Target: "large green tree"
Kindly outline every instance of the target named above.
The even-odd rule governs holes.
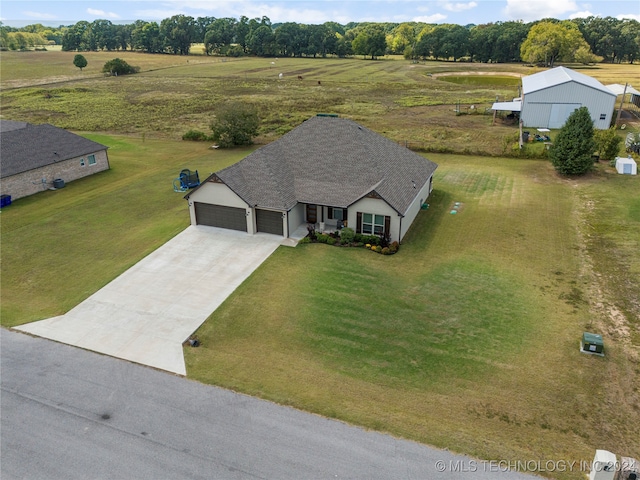
[[[131,34],[132,49],[141,50],[147,53],[159,53],[163,51],[163,43],[160,34],[160,26],[155,22],[148,22],[141,20],[137,20],[134,25]]]
[[[210,24],[204,36],[205,51],[208,55],[212,53],[222,53],[226,47],[229,47],[233,42],[235,34],[235,28],[236,20],[232,18],[218,18]]]
[[[529,30],[529,26],[521,22],[496,22],[498,23],[484,24],[476,26],[471,29],[469,42],[470,54],[474,60],[485,62],[498,62],[502,63],[511,62],[519,62],[521,58],[520,53],[521,46],[528,34]]]
[[[558,172],[564,175],[582,175],[590,171],[593,166],[592,156],[596,147],[594,136],[593,122],[587,107],[580,107],[571,114],[563,127],[562,127],[549,151],[549,156],[553,165]]]
[[[370,56],[372,60],[379,56],[385,55],[386,49],[386,35],[382,26],[377,24],[371,24],[362,28],[357,34],[352,43],[353,52],[358,55]]]
[[[576,25],[570,22],[542,21],[532,27],[521,47],[521,56],[524,61],[531,63],[545,63],[545,66],[552,67],[557,60],[564,59],[569,61],[573,60],[573,55],[581,45],[585,43],[584,39]]]
[[[217,142],[220,147],[227,148],[235,146],[248,145],[253,144],[253,139],[258,133],[259,120],[257,112],[255,108],[249,104],[238,102],[226,102],[216,109],[215,119],[210,126],[212,132],[212,139]]]
[[[188,55],[192,44],[196,41],[203,41],[195,38],[197,26],[193,17],[187,16],[180,14],[167,19],[162,20],[160,27],[160,36],[163,38],[165,47],[175,54]]]

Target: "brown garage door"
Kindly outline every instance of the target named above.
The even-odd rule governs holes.
[[[201,203],[197,202],[194,204],[197,224],[236,230],[247,232],[246,214],[244,209],[219,205]]]
[[[279,235],[283,235],[283,225],[282,212],[256,209],[256,215],[257,231],[260,232],[269,233]]]

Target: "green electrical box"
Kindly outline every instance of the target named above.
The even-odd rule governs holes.
[[[602,336],[598,334],[584,332],[582,337],[581,346],[582,350],[589,353],[596,353],[603,354],[604,350],[604,346]]]

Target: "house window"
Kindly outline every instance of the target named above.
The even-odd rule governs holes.
[[[385,233],[385,216],[381,215],[377,215],[368,213],[363,213],[362,218],[362,234],[370,234],[381,235]]]
[[[91,165],[95,165],[96,163],[95,155],[90,155],[86,158],[88,159],[88,163],[91,167]]]
[[[606,120],[606,114],[601,114],[600,116],[600,120]]]
[[[328,210],[328,219],[341,220],[346,220],[346,210],[341,208],[333,208],[329,207]]]
[[[84,158],[81,158],[80,161],[80,166],[84,167],[85,166],[85,162]]]

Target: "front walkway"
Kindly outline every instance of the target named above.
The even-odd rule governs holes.
[[[15,327],[16,329],[46,338],[183,375],[186,374],[182,344],[211,314],[283,241],[283,237],[266,234],[247,235],[243,232],[203,226],[191,226],[64,315]]]

